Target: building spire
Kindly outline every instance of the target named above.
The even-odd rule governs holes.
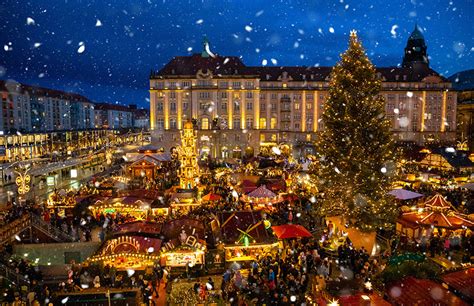
[[[201,55],[204,58],[208,58],[210,55],[207,50],[209,50],[209,41],[207,37],[205,36],[204,35],[203,42],[203,49]]]
[[[423,34],[421,29],[416,22],[413,32],[410,35],[408,39],[404,54],[402,66],[407,67],[413,67],[414,64],[420,64],[428,66],[429,62],[427,52],[427,48]]]

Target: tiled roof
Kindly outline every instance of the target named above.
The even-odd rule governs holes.
[[[95,110],[114,110],[119,111],[132,112],[132,111],[129,107],[121,105],[105,103],[96,103],[95,106]]]
[[[271,66],[267,67],[253,66],[246,66],[238,57],[232,56],[226,57],[222,56],[210,57],[203,57],[199,54],[195,54],[191,56],[179,56],[175,57],[156,73],[152,73],[151,78],[190,76],[194,76],[200,71],[205,74],[211,72],[214,77],[226,76],[224,77],[240,76],[256,77],[263,81],[278,81],[285,71],[289,80],[298,81],[327,81],[333,67],[316,67],[294,66]],[[448,80],[426,65],[420,65],[413,67],[384,67],[376,68],[385,81],[398,82],[407,82],[420,81],[429,76],[436,76],[447,82]]]
[[[48,97],[60,99],[75,101],[87,102],[92,103],[89,99],[81,95],[74,93],[67,92],[58,90],[50,89],[42,87],[23,84],[11,81],[0,80],[0,91],[7,91],[11,93],[23,94],[27,94],[42,97]]]
[[[441,147],[443,148],[437,148],[432,150],[432,153],[441,155],[452,167],[457,168],[467,168],[474,167],[474,163],[469,159],[469,157],[468,153],[462,151],[448,152],[445,148]]]

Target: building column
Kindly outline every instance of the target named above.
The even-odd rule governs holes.
[[[420,131],[423,132],[424,132],[425,128],[425,117],[426,99],[426,91],[423,91],[422,94],[422,99],[421,116],[421,124]]]
[[[254,112],[254,127],[255,129],[259,129],[261,128],[259,124],[260,114],[260,102],[259,97],[260,91],[258,90],[252,90],[253,94]]]
[[[446,104],[447,94],[446,90],[443,91],[442,102],[442,107],[441,122],[440,131],[443,132],[445,131],[446,121]]]
[[[306,131],[306,91],[303,90],[302,95],[302,103],[301,108],[302,106],[301,113],[301,131],[304,132]]]
[[[233,91],[231,90],[227,90],[227,105],[228,123],[228,129],[233,129]]]
[[[164,93],[164,103],[163,107],[164,111],[164,129],[167,130],[169,129],[169,95],[170,93],[167,89]]]
[[[182,90],[178,90],[177,93],[177,127],[180,131],[182,128],[182,96],[183,92]]]
[[[245,129],[246,127],[246,106],[245,93],[243,90],[239,90],[240,94],[240,102],[241,120],[241,129]]]
[[[313,132],[317,132],[318,130],[318,117],[319,105],[318,100],[319,102],[319,96],[318,91],[314,91],[313,102]]]

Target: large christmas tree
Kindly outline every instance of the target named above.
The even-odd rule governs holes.
[[[384,114],[384,99],[379,94],[381,83],[372,64],[368,58],[354,30],[350,36],[349,49],[341,55],[341,61],[332,69],[329,93],[322,117],[325,127],[318,144],[318,148],[321,155],[321,186],[324,193],[324,199],[321,208],[323,215],[342,215],[349,224],[362,230],[369,231],[382,227],[386,228],[391,226],[396,215],[396,206],[386,194],[389,190],[391,181],[396,171],[394,159],[392,134],[389,129],[390,125]]]

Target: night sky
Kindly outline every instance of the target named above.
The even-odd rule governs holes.
[[[36,0],[7,1],[0,4],[0,78],[80,93],[95,101],[126,104],[135,103],[148,108],[148,77],[151,69],[159,69],[175,55],[188,55],[194,52],[201,52],[203,36],[208,36],[213,53],[241,56],[246,65],[261,65],[264,61],[271,65],[333,65],[347,46],[348,34],[351,29],[357,30],[372,61],[378,66],[395,66],[400,64],[407,38],[417,22],[424,31],[432,68],[448,77],[456,72],[474,68],[474,2],[470,0],[412,0],[374,1],[358,0],[316,1],[267,1],[247,0],[237,1],[119,0],[112,1]]]

